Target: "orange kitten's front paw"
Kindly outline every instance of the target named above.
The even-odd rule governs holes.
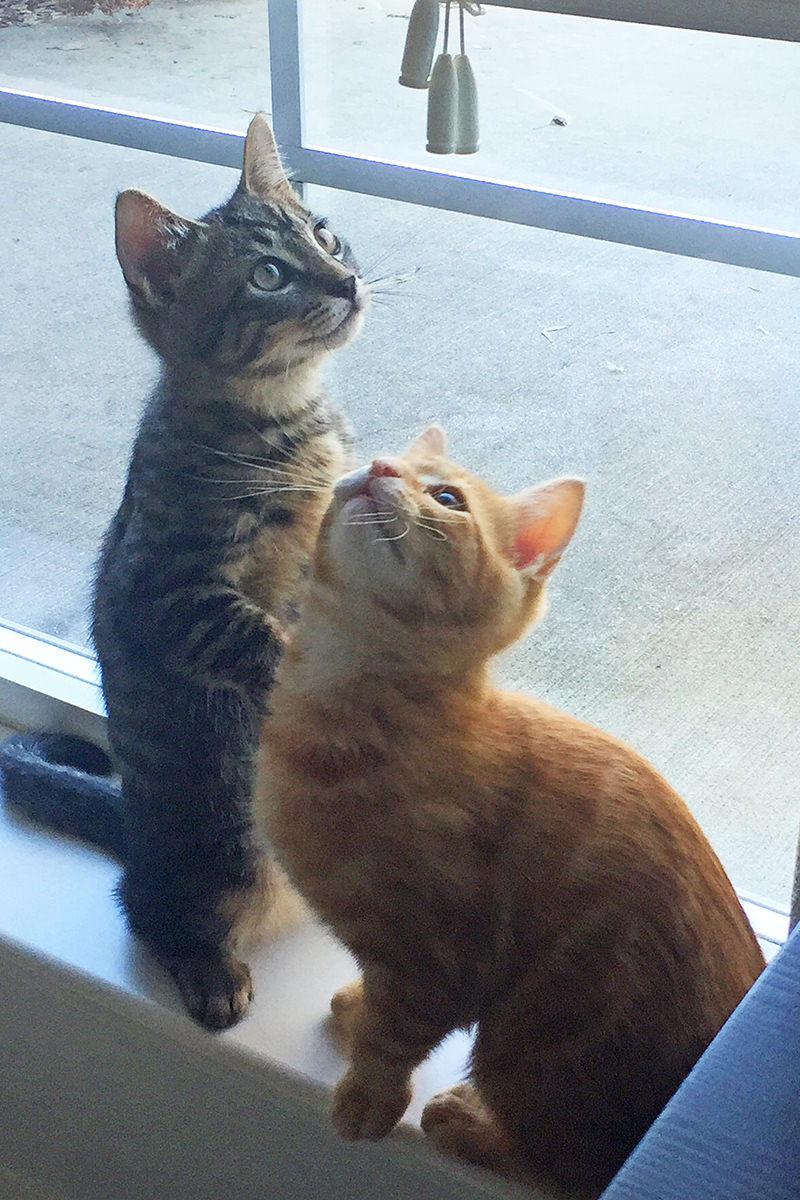
[[[473,1087],[467,1083],[436,1094],[426,1105],[421,1115],[421,1127],[442,1153],[464,1159],[474,1164],[499,1170],[508,1170],[512,1148],[509,1140],[500,1129]]]
[[[405,1111],[411,1099],[411,1089],[407,1083],[399,1085],[396,1089],[383,1091],[366,1086],[351,1070],[342,1079],[335,1090],[331,1115],[334,1126],[341,1137],[351,1140],[363,1138],[377,1139],[389,1134]]]
[[[358,979],[338,990],[331,999],[331,1026],[337,1044],[341,1052],[347,1057],[351,1055],[355,1026],[363,1006],[363,992],[362,981]]]

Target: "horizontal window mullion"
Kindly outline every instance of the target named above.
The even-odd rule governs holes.
[[[480,0],[484,4],[492,6],[682,29],[753,37],[773,40],[800,41],[800,5],[792,0],[752,0],[744,3],[734,3],[730,0]]]

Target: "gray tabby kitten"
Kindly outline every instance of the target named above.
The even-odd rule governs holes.
[[[193,1017],[209,1028],[220,1029],[242,1018],[252,997],[251,972],[239,956],[236,942],[279,884],[278,870],[259,856],[251,830],[251,791],[257,734],[298,584],[334,482],[346,465],[350,443],[342,420],[321,389],[320,367],[330,351],[349,342],[359,332],[369,295],[348,248],[300,203],[285,176],[267,120],[259,113],[248,130],[241,180],[231,200],[196,223],[176,215],[139,191],[123,192],[116,203],[116,245],[138,328],[164,361],[161,380],[148,405],[135,442],[124,497],[104,539],[97,574],[92,624],[108,710],[110,743],[121,774],[125,816],[124,871],[119,893],[131,927],[171,972]]]

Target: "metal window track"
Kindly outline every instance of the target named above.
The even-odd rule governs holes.
[[[480,0],[486,5],[665,27],[786,41],[800,41],[800,5],[792,0]]]
[[[526,187],[492,179],[471,177],[289,143],[286,126],[275,119],[275,126],[290,173],[298,181],[552,230],[564,233],[793,276],[800,276],[800,234],[710,219],[664,210],[620,203],[589,196]],[[122,110],[107,109],[9,89],[0,89],[0,121],[55,133],[240,169],[245,135],[221,129],[165,120]]]
[[[18,728],[35,728],[75,734],[102,745],[106,742],[104,705],[96,661],[91,656],[55,639],[49,638],[3,621],[0,625],[0,724]]]

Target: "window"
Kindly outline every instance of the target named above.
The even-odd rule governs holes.
[[[384,449],[431,415],[448,421],[463,455],[501,483],[522,484],[525,471],[586,470],[592,486],[583,570],[565,565],[550,620],[507,664],[510,677],[614,728],[650,754],[690,799],[740,888],[786,904],[797,815],[790,784],[796,773],[788,685],[793,554],[791,473],[797,430],[793,404],[794,280],[595,242],[336,192],[319,201],[356,243],[363,261],[385,256],[390,274],[422,271],[375,312],[360,347],[334,369],[337,388],[368,449]],[[395,84],[409,4],[375,2],[335,9],[320,0],[305,0],[300,40],[295,0],[271,0],[274,124],[299,177],[632,243],[794,273],[800,269],[797,234],[771,234],[768,227],[788,228],[797,209],[792,78],[800,20],[782,5],[761,2],[734,14],[721,4],[647,6],[649,25],[636,5],[494,3],[464,25],[485,106],[481,154],[437,160],[423,151],[423,95]],[[8,157],[16,163],[17,230],[8,243],[11,310],[3,536],[13,567],[0,591],[2,617],[85,649],[89,579],[99,537],[119,494],[140,401],[156,372],[152,357],[132,335],[111,244],[109,205],[118,186],[137,185],[196,215],[229,191],[231,176],[212,163],[238,163],[241,141],[214,126],[242,128],[265,94],[266,12],[241,0],[225,9],[158,0],[145,9],[0,30],[8,45],[4,81],[41,93],[0,95]],[[381,362],[382,392],[399,398],[381,413],[358,369],[358,357]],[[14,122],[189,156],[176,159],[14,127]],[[417,348],[417,362],[393,354],[405,337]],[[571,124],[536,126],[553,109]],[[768,41],[709,32],[715,29],[767,35]],[[454,305],[450,282],[456,271],[465,282]],[[95,106],[153,113],[133,119]],[[480,178],[495,174],[520,181],[509,187]],[[420,312],[431,336],[419,342]],[[750,765],[769,756],[768,774]],[[72,105],[40,98],[54,92]]]
[[[369,0],[337,9],[326,0],[304,0],[306,126],[300,120],[294,0],[270,0],[273,121],[297,178],[312,183],[311,203],[350,238],[371,273],[407,277],[375,306],[359,345],[331,365],[331,387],[354,422],[365,453],[394,449],[434,416],[449,429],[455,454],[508,490],[566,470],[584,472],[591,482],[586,518],[554,582],[550,617],[503,663],[503,677],[622,735],[653,760],[689,801],[740,890],[765,900],[758,919],[783,936],[798,826],[796,712],[797,488],[796,322],[800,235],[791,231],[798,207],[796,74],[800,17],[785,3],[704,4],[493,4],[465,30],[485,107],[483,151],[472,159],[435,160],[423,151],[423,103],[395,83],[409,0]],[[0,616],[37,633],[0,629],[0,718],[98,732],[99,703],[86,650],[86,606],[96,545],[119,495],[139,406],[157,368],[131,327],[112,243],[112,196],[120,187],[138,186],[194,217],[222,199],[233,187],[249,110],[266,105],[266,6],[253,0],[156,0],[141,11],[34,26],[0,29],[4,56],[0,137],[10,169],[1,257],[6,288],[0,539],[7,567],[0,582]],[[149,992],[115,941],[106,958],[80,961]],[[533,129],[535,113],[556,107],[571,123]],[[695,31],[631,23],[661,13],[666,24],[697,24]],[[524,118],[532,135],[520,140],[515,123]],[[95,904],[87,874],[85,913]]]

